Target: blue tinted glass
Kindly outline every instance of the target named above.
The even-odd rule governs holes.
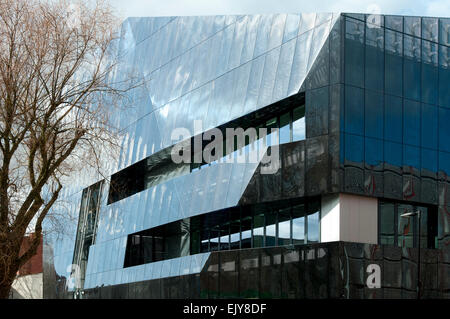
[[[450,74],[450,49],[445,46],[439,46],[439,105],[441,106],[450,107],[450,96],[449,92]]]
[[[379,138],[383,138],[383,128],[384,106],[384,98],[383,94],[377,93],[367,90],[366,89],[365,96],[365,136]]]
[[[402,166],[402,145],[397,143],[393,143],[386,141],[384,143],[384,156],[385,162],[395,166]]]
[[[350,86],[345,86],[345,131],[349,133],[364,135],[364,93],[363,89],[358,88]]]
[[[438,122],[438,108],[435,106],[426,104],[422,104],[422,115],[421,113],[422,126],[421,133],[422,147],[425,147],[433,149],[437,149],[437,144]]]
[[[346,22],[345,27],[346,31],[345,38],[345,77],[346,83],[358,86],[362,86],[364,83],[364,41],[364,22],[352,19],[346,18]]]
[[[423,102],[431,104],[437,104],[438,96],[438,78],[437,57],[438,59],[437,50],[437,45],[433,43],[426,41],[422,41],[422,101]]]
[[[360,136],[355,135],[345,134],[345,159],[349,161],[355,162],[362,163],[364,159],[364,155],[363,148],[364,138]]]
[[[385,32],[385,93],[402,96],[403,83],[402,79],[403,69],[403,60],[402,56],[403,52],[403,36],[401,33],[387,30]]]
[[[385,95],[385,110],[384,114],[385,118],[384,133],[384,139],[388,140],[401,143],[402,141],[402,99],[398,97],[389,95]]]
[[[439,150],[441,151],[445,151],[450,152],[450,109],[443,108],[439,108]]]
[[[382,164],[383,160],[383,141],[378,139],[369,138],[365,138],[365,163],[369,165],[377,165]]]
[[[421,73],[420,52],[420,41],[419,39],[408,36],[405,35],[404,44],[404,58],[403,62],[404,68],[403,78],[404,92],[404,97],[410,99],[416,100],[420,100]]]
[[[443,171],[444,172],[448,175],[450,175],[450,153],[444,152],[439,152],[439,171]]]
[[[404,120],[403,125],[403,142],[406,144],[420,146],[420,103],[418,102],[405,99],[404,102],[404,109],[403,116]]]
[[[365,87],[376,90],[383,90],[384,86],[384,28],[376,28],[367,26],[366,29],[365,71]]]
[[[437,151],[425,149],[426,148],[422,148],[421,151],[421,163],[422,169],[425,169],[436,173],[437,171]]]
[[[414,167],[420,170],[420,156],[421,158],[420,152],[420,148],[412,146],[406,145],[404,145],[403,150],[403,163],[405,166],[409,166]]]

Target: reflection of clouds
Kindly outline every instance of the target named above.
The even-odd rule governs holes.
[[[289,238],[290,236],[290,221],[285,221],[280,223],[279,224],[279,237],[285,238]]]
[[[297,120],[298,121],[293,122],[293,140],[304,140],[305,138],[305,117],[303,117]]]
[[[302,218],[294,219],[293,220],[293,236],[291,236],[295,239],[304,238],[304,233],[305,229],[304,224],[304,217],[300,217]]]

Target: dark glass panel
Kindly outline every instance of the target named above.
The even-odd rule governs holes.
[[[218,251],[220,247],[219,245],[220,237],[220,229],[217,227],[213,227],[215,228],[210,229],[210,251]]]
[[[421,116],[420,103],[416,101],[412,101],[410,100],[404,99],[403,124],[403,142],[411,145],[420,146],[420,120]]]
[[[364,82],[364,22],[346,18],[345,27],[345,77],[346,83],[357,86],[363,86]]]
[[[440,18],[439,21],[439,43],[442,44],[449,46],[450,46],[450,18]]]
[[[438,102],[438,59],[437,44],[430,42],[426,41],[422,41],[422,102],[436,105]]]
[[[386,141],[384,143],[384,159],[385,163],[392,164],[390,165],[401,167],[402,165],[402,144],[394,143]]]
[[[347,134],[345,134],[345,159],[352,162],[362,163],[364,159],[364,139],[362,136]]]
[[[403,145],[403,163],[404,165],[409,167],[413,167],[419,170],[421,169],[420,162],[421,155],[420,152],[420,148],[407,145]]]
[[[428,222],[428,217],[429,213],[427,208],[425,207],[417,207],[417,211],[420,211],[420,225],[419,224],[419,216],[416,217],[417,221],[417,225],[416,234],[419,234],[418,242],[420,243],[420,248],[428,248],[428,226],[427,228]]]
[[[442,151],[450,152],[450,109],[443,108],[439,108],[439,150]]]
[[[373,27],[372,25],[367,25],[366,28],[365,69],[365,88],[381,91],[384,89],[384,29],[382,28]]]
[[[220,235],[221,233],[220,242],[220,250],[229,250],[230,248],[230,228],[229,223],[226,223],[220,227]]]
[[[383,94],[377,93],[372,91],[366,90],[365,93],[365,136],[370,137],[378,138],[383,139],[384,112],[384,98]]]
[[[201,240],[201,253],[210,251],[209,248],[209,230],[205,230],[203,234],[203,236]]]
[[[422,147],[433,149],[438,149],[438,109],[435,105],[422,104],[421,121],[422,121],[421,126],[421,143]]]
[[[404,33],[418,37],[422,36],[421,35],[421,17],[404,16]]]
[[[380,244],[391,245],[395,245],[395,215],[394,204],[390,203],[385,203],[381,202],[380,205]]]
[[[414,218],[410,217],[402,217],[403,214],[409,213],[414,211],[413,206],[411,205],[402,204],[398,206],[398,247],[407,247],[411,248],[414,247]]]
[[[403,30],[403,17],[401,16],[394,16],[386,15],[385,18],[385,27],[396,31],[402,32]]]
[[[390,95],[385,95],[385,109],[384,116],[385,120],[384,127],[384,139],[395,142],[402,143],[402,112],[403,114],[402,105],[402,99],[398,97]]]
[[[438,18],[424,17],[422,19],[422,38],[435,42],[438,42]]]
[[[449,92],[450,74],[450,49],[445,46],[439,46],[439,100],[438,105],[445,107],[450,108],[450,96]]]
[[[378,139],[366,138],[365,141],[365,162],[366,164],[375,166],[379,165],[383,163],[383,141]]]
[[[240,249],[240,220],[232,220],[230,224],[230,249]]]
[[[414,100],[419,101],[421,96],[421,65],[420,61],[421,53],[421,44],[419,39],[415,38],[405,35],[404,42],[404,57],[405,57],[403,62],[404,66],[403,80],[404,88],[404,97],[410,99]]]
[[[435,173],[439,170],[437,170],[438,160],[437,151],[423,148],[421,150],[421,165],[422,169],[425,169]]]
[[[354,134],[363,135],[364,133],[364,90],[362,89],[350,86],[345,86],[345,132]]]
[[[450,175],[450,153],[444,152],[439,152],[439,171],[441,171],[448,175]]]
[[[386,93],[398,96],[402,96],[403,80],[403,60],[402,56],[403,52],[403,34],[401,33],[388,30],[385,30],[385,93]]]

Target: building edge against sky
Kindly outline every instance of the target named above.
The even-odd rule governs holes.
[[[75,292],[84,291],[86,297],[346,297],[363,298],[416,297],[419,246],[421,253],[421,296],[448,298],[450,287],[450,212],[450,129],[447,124],[450,120],[450,18],[440,18],[321,13],[190,17],[130,18],[123,23],[121,36],[116,48],[121,61],[112,80],[117,81],[130,72],[146,78],[148,84],[132,92],[133,108],[113,116],[123,135],[119,163],[105,163],[111,167],[111,182],[93,180],[90,173],[74,178],[72,187],[65,190],[67,205],[55,208],[55,215],[69,219],[63,232],[51,232],[44,240],[44,298],[73,297]],[[249,156],[258,149],[258,142],[244,145],[213,163],[174,164],[170,157],[172,130],[185,127],[197,137],[211,129],[231,127],[279,128],[279,134],[265,153],[279,151],[280,167],[275,174],[263,174],[264,164],[256,162],[238,163],[228,160],[240,155]],[[369,264],[379,264],[383,273],[382,288],[368,289],[360,276]],[[193,120],[202,120],[203,131],[194,132]],[[422,213],[408,218],[403,214],[417,211]],[[240,279],[246,276],[256,278],[253,282]],[[290,277],[295,287],[285,281]]]

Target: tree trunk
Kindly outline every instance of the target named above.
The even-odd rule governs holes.
[[[19,269],[19,264],[14,261],[15,257],[13,253],[11,253],[11,248],[6,250],[0,250],[0,256],[7,256],[10,258],[5,260],[7,268],[5,270],[5,265],[0,265],[0,299],[8,299],[11,289],[13,283],[16,278],[17,273]]]
[[[8,299],[10,295],[11,288],[13,280],[12,281],[8,278],[4,283],[0,284],[0,299]],[[1,281],[3,278],[0,279]]]

